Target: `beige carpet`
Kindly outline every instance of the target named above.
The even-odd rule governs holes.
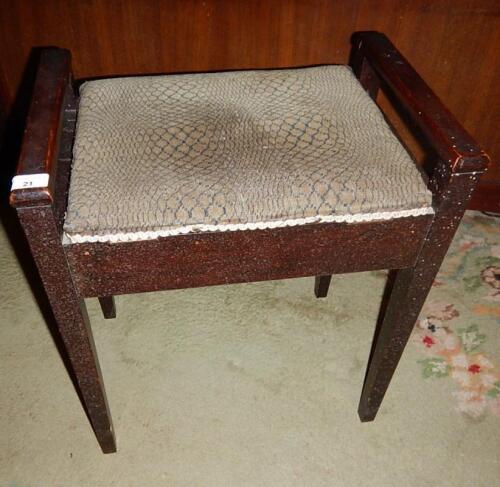
[[[0,325],[0,485],[10,487],[52,486],[488,486],[500,485],[500,280],[500,222],[470,213],[463,223],[427,307],[402,360],[375,423],[360,424],[357,414],[357,405],[384,280],[384,273],[364,273],[334,277],[330,296],[325,300],[314,299],[312,278],[117,297],[118,319],[105,321],[95,300],[87,301],[117,434],[119,452],[108,456],[102,455],[29,287],[5,235],[0,235],[1,302]]]

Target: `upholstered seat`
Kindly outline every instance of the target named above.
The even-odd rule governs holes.
[[[98,297],[105,318],[115,318],[115,295],[315,276],[314,294],[319,298],[326,298],[332,275],[384,269],[392,271],[378,318],[358,409],[361,421],[373,421],[428,294],[477,183],[490,160],[385,35],[375,32],[358,32],[352,37],[351,61],[356,78],[347,66],[325,66],[297,69],[103,79],[82,84],[79,99],[73,85],[70,51],[56,48],[42,49],[10,202],[15,207],[35,261],[86,411],[104,453],[116,452],[114,432],[84,299]],[[418,126],[435,161],[430,188],[368,94],[375,97],[381,84],[388,90],[388,100],[407,113],[412,129]],[[64,233],[60,224],[65,213]]]
[[[262,228],[325,221],[361,221],[431,213],[431,195],[414,163],[386,123],[382,114],[347,66],[322,66],[300,69],[118,78],[92,81],[82,84],[67,213],[64,229],[71,242],[138,240],[189,232]]]

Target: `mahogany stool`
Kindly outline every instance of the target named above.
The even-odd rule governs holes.
[[[474,189],[490,160],[387,38],[376,31],[354,34],[351,66],[317,66],[309,68],[115,78],[86,81],[77,91],[72,79],[70,52],[52,47],[42,53],[11,198],[27,238],[73,368],[88,416],[104,453],[116,451],[113,427],[83,298],[98,297],[106,319],[116,317],[113,295],[316,275],[315,292],[317,297],[326,297],[332,274],[383,269],[393,270],[394,281],[381,326],[375,335],[359,406],[361,421],[373,421],[406,343]],[[384,118],[375,101],[380,86],[389,91],[392,101],[407,114],[431,147],[434,167],[427,181]]]

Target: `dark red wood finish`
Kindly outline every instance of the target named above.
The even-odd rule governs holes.
[[[326,296],[331,274],[384,268],[398,269],[385,316],[375,337],[359,408],[362,421],[372,420],[375,416],[418,315],[480,175],[485,169],[489,159],[446,109],[385,36],[377,33],[361,33],[354,36],[353,66],[364,87],[374,98],[381,82],[385,84],[423,132],[439,156],[431,181],[436,215],[353,224],[318,224],[267,230],[203,233],[126,243],[95,243],[62,245],[62,220],[66,203],[77,102],[72,89],[68,52],[63,50],[51,50],[43,55],[38,74],[19,167],[19,174],[50,173],[49,188],[12,191],[11,201],[17,210],[46,290],[78,381],[87,410],[98,440],[105,453],[116,449],[105,393],[82,298],[98,296],[106,318],[115,315],[112,296],[116,294],[315,275],[317,296]]]
[[[469,135],[388,39],[382,34],[374,32],[364,32],[353,35],[354,59],[364,58],[397,99],[414,123],[421,129],[429,144],[437,153],[439,158],[436,162],[430,184],[434,194],[435,217],[428,233],[424,238],[421,252],[414,266],[397,271],[385,314],[374,339],[358,411],[362,421],[370,421],[375,418],[396,367],[444,257],[479,179],[489,164],[489,158]]]
[[[373,100],[376,100],[380,87],[380,80],[376,75],[368,60],[359,49],[353,49],[351,53],[350,65],[361,84]],[[331,275],[324,275],[322,276],[316,276],[314,289],[316,297],[327,297],[329,287],[331,280]],[[404,265],[400,265],[399,268],[405,267]]]
[[[468,174],[453,174],[445,163],[440,163],[433,182],[439,185],[439,192],[436,203],[437,208],[436,215],[416,263],[413,267],[396,271],[395,280],[383,321],[376,339],[373,344],[359,406],[359,414],[362,421],[370,421],[374,419],[420,312],[447,251],[480,176],[480,173]]]
[[[71,271],[80,294],[85,297],[90,297],[225,284],[372,270],[376,269],[409,267],[415,263],[422,244],[422,240],[432,220],[432,214],[419,217],[353,224],[317,224],[262,230],[192,234],[143,241],[122,243],[89,243],[68,245],[65,249]]]
[[[108,453],[116,451],[115,439],[100,368],[84,301],[76,291],[61,242],[53,206],[19,207],[17,211],[40,275],[69,358],[90,420],[103,452]]]
[[[351,33],[362,30],[384,31],[430,84],[451,111],[482,145],[486,147],[495,162],[482,179],[471,203],[478,210],[497,211],[500,204],[500,137],[498,133],[500,105],[500,20],[498,0],[274,0],[122,0],[118,1],[102,0],[72,1],[52,0],[2,0],[0,11],[0,43],[2,50],[0,61],[0,126],[2,112],[8,115],[16,96],[27,96],[25,90],[18,90],[32,46],[64,46],[72,51],[75,76],[82,79],[129,74],[163,73],[304,66],[323,64],[344,64],[348,62]],[[417,151],[419,162],[425,157],[407,130],[403,131],[395,116],[394,121],[408,146]],[[485,200],[480,201],[484,183],[488,184]],[[385,110],[390,107],[381,100]]]
[[[77,292],[62,243],[62,225],[66,203],[71,162],[71,153],[75,128],[77,101],[71,83],[70,52],[60,49],[47,49],[41,56],[26,128],[17,174],[21,175],[41,173],[49,173],[49,187],[15,190],[11,192],[11,204],[15,206],[48,298],[89,418],[103,452],[108,453],[116,451],[113,428],[85,304],[81,295]]]
[[[315,281],[314,291],[317,298],[322,298],[327,297],[328,291],[329,289],[332,276],[330,275],[325,275],[323,276],[316,276]]]
[[[49,174],[49,187],[42,190],[38,188],[17,190],[11,193],[11,203],[14,207],[25,205],[44,205],[51,204],[54,200],[57,163],[59,156],[59,143],[64,124],[60,123],[63,111],[68,108],[68,97],[72,96],[71,90],[69,91],[71,76],[70,64],[71,58],[69,51],[56,48],[48,48],[42,52],[26,126],[22,148],[19,160],[17,174],[21,175],[43,173]]]
[[[99,302],[104,316],[107,319],[111,319],[116,318],[116,310],[114,298],[113,296],[106,296],[102,297],[98,297]]]
[[[451,113],[446,108],[429,87],[385,35],[375,32],[361,32],[353,35],[353,43],[360,56],[367,60],[378,76],[388,85],[391,92],[395,95],[416,124],[422,131],[440,158],[450,164],[453,172],[460,172],[485,171],[489,164],[489,158]]]

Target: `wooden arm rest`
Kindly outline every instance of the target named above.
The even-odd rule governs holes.
[[[42,50],[34,86],[34,89],[24,133],[22,146],[17,169],[17,183],[22,182],[24,189],[12,189],[10,197],[10,204],[15,207],[44,205],[54,203],[54,188],[56,177],[58,150],[61,131],[61,123],[62,113],[65,108],[68,97],[68,89],[71,89],[71,53],[67,50],[56,48],[46,48]],[[48,184],[42,188],[39,181],[47,177],[30,178],[29,175],[48,175]]]
[[[443,161],[448,161],[452,173],[484,172],[489,164],[489,158],[457,120],[447,109],[436,95],[385,35],[377,32],[357,32],[352,39],[353,45],[368,62],[377,75],[386,83],[388,87],[405,109]]]

